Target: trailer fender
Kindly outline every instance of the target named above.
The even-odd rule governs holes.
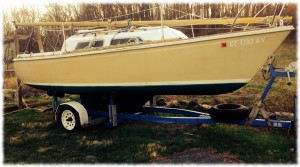
[[[78,113],[80,121],[81,126],[83,126],[88,123],[89,119],[88,121],[88,115],[87,111],[83,106],[83,105],[77,102],[73,101],[72,102],[68,102],[66,103],[60,104],[57,110],[55,116],[56,114],[56,118],[57,116],[57,111],[59,111],[59,108],[62,106],[69,106],[71,107]],[[57,118],[55,119],[57,120]]]

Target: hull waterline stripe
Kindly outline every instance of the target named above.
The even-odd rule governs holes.
[[[82,86],[86,87],[93,86],[99,86],[99,87],[103,86],[107,87],[108,86],[151,86],[171,86],[190,85],[198,85],[217,84],[222,84],[241,83],[246,83],[252,79],[234,79],[232,80],[211,80],[191,81],[186,81],[166,82],[143,82],[123,83],[100,83],[102,84],[96,83],[76,83],[78,84],[70,83],[38,83],[24,82],[25,84],[30,85],[50,86]]]

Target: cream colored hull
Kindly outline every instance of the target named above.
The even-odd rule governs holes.
[[[76,53],[68,53],[60,55],[46,56],[34,56],[26,58],[18,58],[14,60],[14,66],[17,76],[26,84],[40,88],[69,93],[77,93],[75,89],[68,91],[71,88],[78,88],[78,92],[89,93],[100,93],[104,91],[103,89],[96,89],[102,87],[110,91],[117,91],[112,88],[118,88],[151,87],[155,88],[153,94],[161,94],[165,93],[172,94],[187,94],[182,90],[176,91],[176,86],[184,86],[230,84],[245,84],[259,71],[267,59],[279,46],[293,28],[292,26],[269,29],[243,32],[230,33],[177,41],[144,45]],[[156,87],[167,87],[172,86],[174,93],[171,92],[155,91]],[[225,93],[229,91],[212,92],[211,94]],[[203,93],[199,90],[194,94],[209,94],[211,93]],[[89,88],[84,92],[84,88]]]

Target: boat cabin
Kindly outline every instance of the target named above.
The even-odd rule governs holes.
[[[95,30],[86,30],[78,31],[78,33],[66,39],[62,47],[62,51],[66,51],[68,52],[76,50],[83,49],[98,47],[106,47],[114,45],[118,45],[132,43],[140,44],[141,43],[155,41],[165,39],[165,40],[170,39],[184,39],[188,38],[184,33],[175,29],[167,27],[138,27],[140,28],[132,29],[110,30],[97,29]]]

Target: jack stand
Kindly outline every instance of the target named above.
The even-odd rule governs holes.
[[[53,119],[56,120],[56,111],[59,104],[58,103],[58,99],[56,94],[54,92],[53,97]]]
[[[154,95],[150,100],[150,106],[153,107],[154,107]]]
[[[53,95],[53,112],[55,113],[58,106],[58,99],[56,95]]]
[[[59,97],[64,97],[64,93],[58,93],[54,91],[47,91],[47,95],[49,96],[53,96],[53,100],[52,104],[53,108],[53,113],[54,117],[53,115],[54,120],[56,120],[56,111],[59,105],[58,98]]]
[[[291,77],[295,77],[296,66],[295,63],[290,63],[288,67],[284,68],[286,69],[282,71],[275,71],[275,70],[272,64],[274,60],[274,56],[272,55],[269,59],[266,67],[263,68],[263,72],[269,72],[271,76],[270,80],[269,80],[268,84],[265,89],[259,100],[254,107],[251,112],[248,118],[247,123],[249,125],[251,125],[258,113],[260,111],[263,117],[266,121],[269,127],[273,127],[272,126],[270,122],[269,117],[265,110],[262,106],[263,102],[267,95],[270,89],[276,78],[277,77],[287,77],[288,79],[288,85],[291,85],[290,79]]]
[[[295,120],[291,121],[291,125],[288,130],[288,136],[291,136],[292,135],[297,142],[297,126],[298,128],[297,123],[297,96],[298,95],[294,94],[294,112],[295,110],[294,115],[294,119]]]
[[[113,126],[111,127],[115,127],[118,126],[117,113],[116,105],[114,103],[112,95],[110,97],[110,105],[108,106],[109,110],[109,123]]]
[[[248,118],[247,123],[247,124],[251,125],[254,120],[256,117],[259,111],[260,111],[268,126],[269,127],[271,127],[271,125],[270,121],[269,116],[266,112],[266,111],[262,106],[263,103],[262,102],[264,101],[260,100],[259,100],[254,107],[251,112]]]

